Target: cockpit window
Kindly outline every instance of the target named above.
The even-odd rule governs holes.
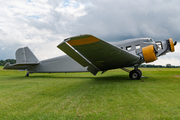
[[[143,42],[145,43],[154,42],[153,39],[144,39]]]
[[[153,39],[149,39],[150,42],[154,42]]]

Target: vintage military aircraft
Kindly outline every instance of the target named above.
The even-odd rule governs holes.
[[[174,52],[175,50],[174,46],[175,46],[177,42],[173,42],[171,38],[167,40],[163,41],[158,41],[154,42],[152,38],[142,38],[130,39],[118,42],[108,43],[93,36],[86,34],[88,35],[83,35],[72,37],[66,39],[60,44],[57,47],[66,53],[67,55],[41,61],[38,60],[28,47],[21,48],[16,51],[16,64],[12,64],[8,63],[4,66],[4,70],[5,69],[26,70],[27,72],[26,76],[29,76],[29,73],[58,73],[81,72],[91,72],[94,76],[99,72],[97,71],[102,71],[102,73],[106,72],[107,70],[119,68],[128,72],[131,79],[141,79],[142,73],[138,68],[139,65],[145,62],[148,63],[155,61],[160,56],[164,55],[169,52]],[[134,70],[130,71],[124,67],[134,66]]]

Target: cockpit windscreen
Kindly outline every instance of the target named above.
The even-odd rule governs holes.
[[[143,42],[146,43],[154,42],[153,39],[144,39]]]

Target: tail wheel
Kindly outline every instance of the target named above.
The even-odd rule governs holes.
[[[27,72],[26,75],[26,77],[29,77],[29,72]]]
[[[140,70],[132,70],[129,75],[130,79],[135,80],[136,79],[140,79],[142,74]]]

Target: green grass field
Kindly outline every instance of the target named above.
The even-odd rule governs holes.
[[[64,120],[68,119],[101,120],[111,120],[142,119],[146,120],[151,119],[180,119],[180,69],[178,68],[142,68],[143,76],[149,77],[141,80],[129,80],[128,74],[120,69],[108,71],[102,75],[99,73],[95,77],[90,73],[73,73],[39,74],[30,74],[30,77],[25,77],[26,72],[1,70],[4,67],[0,67],[0,119],[39,119],[43,120],[60,119]]]

